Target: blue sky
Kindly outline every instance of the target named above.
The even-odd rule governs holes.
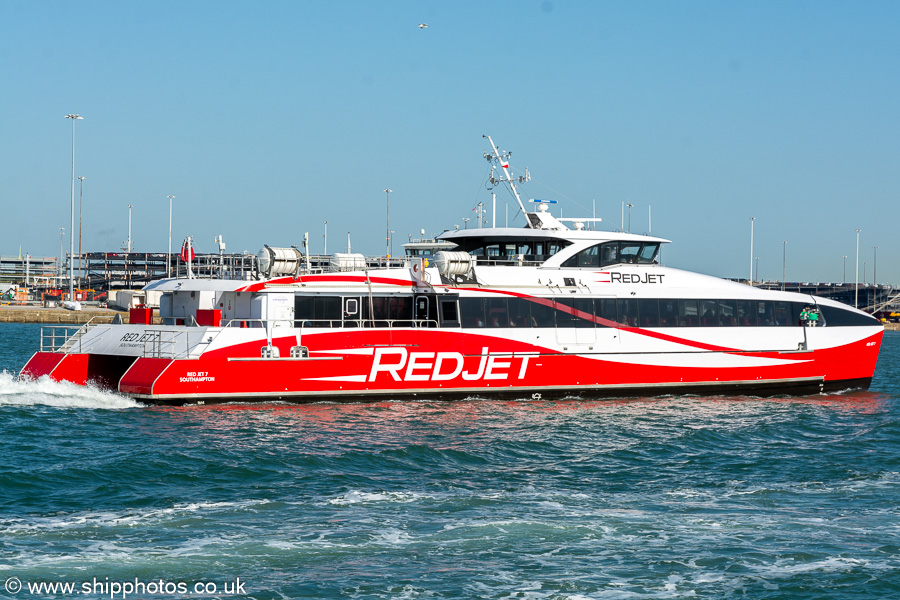
[[[323,220],[328,220],[329,253],[344,248],[350,231],[354,250],[381,255],[385,248],[385,193],[389,186],[395,255],[409,235],[461,226],[478,202],[488,203],[484,133],[512,153],[512,167],[532,172],[524,196],[558,199],[564,216],[590,215],[593,203],[609,229],[621,226],[621,202],[633,202],[632,231],[646,233],[650,205],[654,234],[674,240],[663,256],[666,264],[716,275],[746,277],[750,267],[750,216],[756,216],[755,247],[761,278],[780,279],[785,239],[788,280],[839,281],[847,254],[847,279],[854,280],[855,228],[860,228],[860,267],[872,281],[873,249],[878,246],[878,280],[900,283],[896,226],[900,155],[900,2],[574,2],[570,1],[466,2],[22,2],[3,0],[0,4],[0,110],[5,117],[0,140],[0,199],[4,224],[0,252],[55,256],[59,250],[59,227],[69,228],[71,164],[71,112],[86,117],[76,125],[76,175],[84,176],[84,249],[115,250],[127,236],[127,204],[133,204],[133,236],[137,251],[163,251],[168,240],[168,194],[175,195],[174,248],[190,233],[201,251],[214,251],[213,237],[222,233],[230,252],[299,244],[308,230],[313,251],[322,251]]]

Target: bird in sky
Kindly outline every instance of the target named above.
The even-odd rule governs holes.
[[[428,24],[424,23],[421,23],[417,26],[421,29],[424,29],[429,27]]]

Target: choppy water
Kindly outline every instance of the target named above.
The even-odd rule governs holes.
[[[110,582],[181,582],[192,591],[182,595],[139,590],[127,597],[656,599],[661,598],[900,598],[900,334],[887,332],[872,392],[767,401],[740,397],[674,398],[619,401],[432,402],[149,408],[117,395],[45,381],[21,384],[13,376],[37,345],[37,326],[1,325],[0,336],[0,456],[0,597],[65,597],[28,590],[37,582],[100,583],[81,598],[110,597]],[[218,586],[216,593],[192,593],[197,582]],[[244,586],[233,596],[223,586],[239,577]],[[5,588],[14,576],[24,587],[15,595]]]

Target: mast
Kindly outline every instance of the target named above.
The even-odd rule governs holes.
[[[516,182],[524,182],[528,180],[527,176],[523,177],[514,178],[510,175],[509,168],[508,152],[501,154],[489,135],[483,135],[489,142],[492,148],[492,154],[485,153],[485,158],[490,162],[496,161],[502,169],[505,177],[495,180],[492,176],[491,181],[493,183],[504,182],[508,183],[513,194],[523,214],[526,218],[526,223],[528,228],[534,228],[534,226],[528,218],[528,214],[520,197],[516,187]]]

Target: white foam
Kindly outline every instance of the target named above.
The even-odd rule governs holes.
[[[109,511],[100,511],[78,512],[50,517],[19,517],[0,520],[0,528],[9,534],[22,533],[35,533],[70,529],[104,527],[130,527],[151,523],[175,520],[191,515],[213,513],[222,510],[241,510],[255,505],[264,504],[268,500],[249,500],[237,502],[202,502],[176,505],[165,508],[135,509],[121,512]]]
[[[379,532],[375,540],[376,543],[384,543],[394,545],[408,544],[413,542],[413,541],[409,534],[403,531],[395,529],[390,529],[380,532]]]
[[[425,497],[418,494],[403,492],[382,492],[372,493],[353,490],[339,497],[328,500],[328,504],[337,505],[349,505],[361,503],[388,502],[397,502],[404,503],[413,502]]]
[[[81,386],[66,382],[56,382],[45,376],[29,381],[19,381],[16,375],[3,371],[0,375],[0,406],[47,406],[61,408],[122,409],[142,407],[143,405],[130,398],[113,392],[99,390],[90,386]]]
[[[754,566],[751,567],[763,577],[786,578],[799,574],[819,571],[824,572],[838,572],[851,571],[859,568],[876,569],[891,568],[886,565],[871,562],[867,560],[847,557],[829,557],[824,559],[810,562],[798,562],[792,559],[778,560],[774,564]]]

